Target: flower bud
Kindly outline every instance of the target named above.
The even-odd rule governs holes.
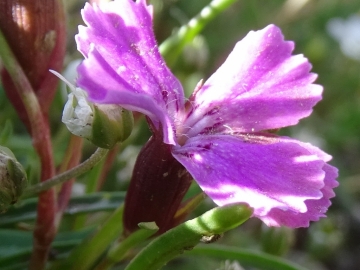
[[[14,155],[11,150],[5,147],[0,146],[0,213],[5,212],[10,205],[15,203],[22,193],[25,188],[27,184],[27,179],[26,174],[22,166],[16,159]]]
[[[113,147],[117,142],[121,142],[128,138],[131,133],[133,126],[133,118],[132,113],[117,105],[109,104],[94,104],[89,101],[88,102],[87,93],[79,88],[73,88],[71,93],[68,96],[68,101],[65,105],[63,113],[62,121],[67,127],[72,134],[83,137],[89,140],[98,147],[109,149]]]
[[[53,99],[58,81],[48,70],[51,69],[60,71],[62,68],[66,45],[66,27],[64,7],[62,1],[52,0],[2,0],[0,3],[0,28],[5,36],[6,40],[30,83],[39,101],[42,111],[46,114],[50,106]],[[29,129],[27,114],[12,79],[6,70],[0,68],[2,84],[7,95],[22,120]]]

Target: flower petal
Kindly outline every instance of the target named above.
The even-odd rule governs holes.
[[[118,104],[127,109],[139,111],[148,115],[158,128],[161,122],[165,135],[166,143],[175,143],[173,137],[173,124],[176,112],[182,109],[184,101],[184,94],[180,83],[167,67],[158,50],[152,29],[152,6],[146,6],[146,0],[138,0],[136,3],[130,0],[119,0],[104,4],[99,7],[86,4],[81,14],[88,27],[80,26],[79,33],[76,37],[78,48],[86,58],[78,68],[79,76],[77,84],[89,93],[89,98],[95,103],[111,103]]]
[[[274,129],[296,124],[300,119],[309,115],[314,105],[321,99],[322,87],[311,83],[317,78],[315,74],[309,73],[311,65],[303,55],[291,56],[294,46],[293,42],[285,41],[279,28],[273,25],[269,25],[265,29],[250,33],[241,41],[237,43],[234,49],[225,62],[205,83],[194,95],[193,108],[184,125],[191,127],[187,135],[191,137],[201,133],[230,131],[245,132],[255,132],[270,129]]]
[[[177,146],[173,148],[173,156],[184,165],[207,195],[212,198],[216,204],[221,205],[237,202],[245,202],[255,209],[254,215],[269,225],[276,226],[284,225],[292,227],[306,226],[310,220],[316,220],[321,217],[329,205],[329,198],[333,196],[331,188],[335,187],[337,182],[335,180],[336,174],[324,161],[330,157],[314,146],[283,137],[278,137],[266,134],[237,134],[236,136],[224,135],[201,135],[189,139],[183,147]],[[291,223],[285,218],[285,214],[279,216],[278,212],[298,214],[298,218]]]
[[[338,172],[336,168],[327,164],[322,168],[325,172],[325,177],[324,181],[325,185],[321,190],[323,194],[322,198],[318,200],[306,200],[305,203],[307,205],[308,211],[304,213],[300,213],[291,211],[283,211],[280,209],[273,209],[269,212],[267,216],[260,218],[269,226],[279,226],[284,225],[290,227],[309,227],[309,221],[318,221],[322,217],[326,217],[325,213],[331,204],[330,198],[335,196],[333,189],[338,186],[338,182],[335,180],[338,175]]]

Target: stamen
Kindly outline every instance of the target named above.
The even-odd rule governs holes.
[[[72,84],[63,76],[59,73],[57,71],[53,70],[50,69],[49,71],[56,76],[61,80],[69,87],[72,92],[74,92],[76,88],[73,84]]]

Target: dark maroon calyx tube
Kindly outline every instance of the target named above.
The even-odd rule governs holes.
[[[159,234],[169,230],[174,223],[173,219],[180,204],[192,181],[192,177],[182,165],[172,156],[171,151],[172,145],[168,145],[163,142],[162,135],[157,131],[145,145],[140,152],[134,167],[133,174],[127,193],[125,201],[124,217],[123,217],[125,236],[138,229],[139,222],[150,222],[155,221],[159,229]]]

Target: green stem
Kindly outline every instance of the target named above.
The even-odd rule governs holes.
[[[181,254],[186,250],[190,250],[195,246],[206,236],[210,239],[212,237],[223,233],[238,226],[247,220],[252,215],[253,211],[251,208],[244,204],[234,204],[216,208],[215,208],[205,213],[199,217],[188,221],[168,231],[154,240],[137,255],[130,263],[125,270],[136,270],[140,269],[153,270],[159,269],[174,257]]]
[[[136,231],[120,242],[115,243],[111,248],[108,253],[106,257],[94,270],[103,270],[110,269],[115,264],[121,261],[125,256],[128,251],[133,247],[142,242],[157,232],[159,228],[158,228],[154,222],[148,222],[144,223],[139,224],[140,229]]]
[[[23,196],[30,196],[46,190],[54,186],[64,182],[72,178],[78,177],[80,175],[88,171],[92,168],[108,153],[108,149],[98,148],[94,154],[90,156],[90,158],[85,161],[72,169],[58,175],[45,181],[32,186],[26,189]]]
[[[190,20],[187,24],[183,26],[174,34],[167,39],[159,46],[159,50],[169,66],[173,66],[176,62],[185,45],[193,40],[195,36],[201,32],[206,25],[227,8],[238,0],[213,0],[209,5],[203,8],[199,14]]]
[[[266,270],[304,270],[306,269],[294,263],[278,257],[264,253],[253,251],[235,247],[228,247],[217,245],[213,245],[209,246],[201,245],[188,252],[187,255],[194,256],[206,256],[214,258],[219,258],[225,260],[237,260],[242,264]]]

